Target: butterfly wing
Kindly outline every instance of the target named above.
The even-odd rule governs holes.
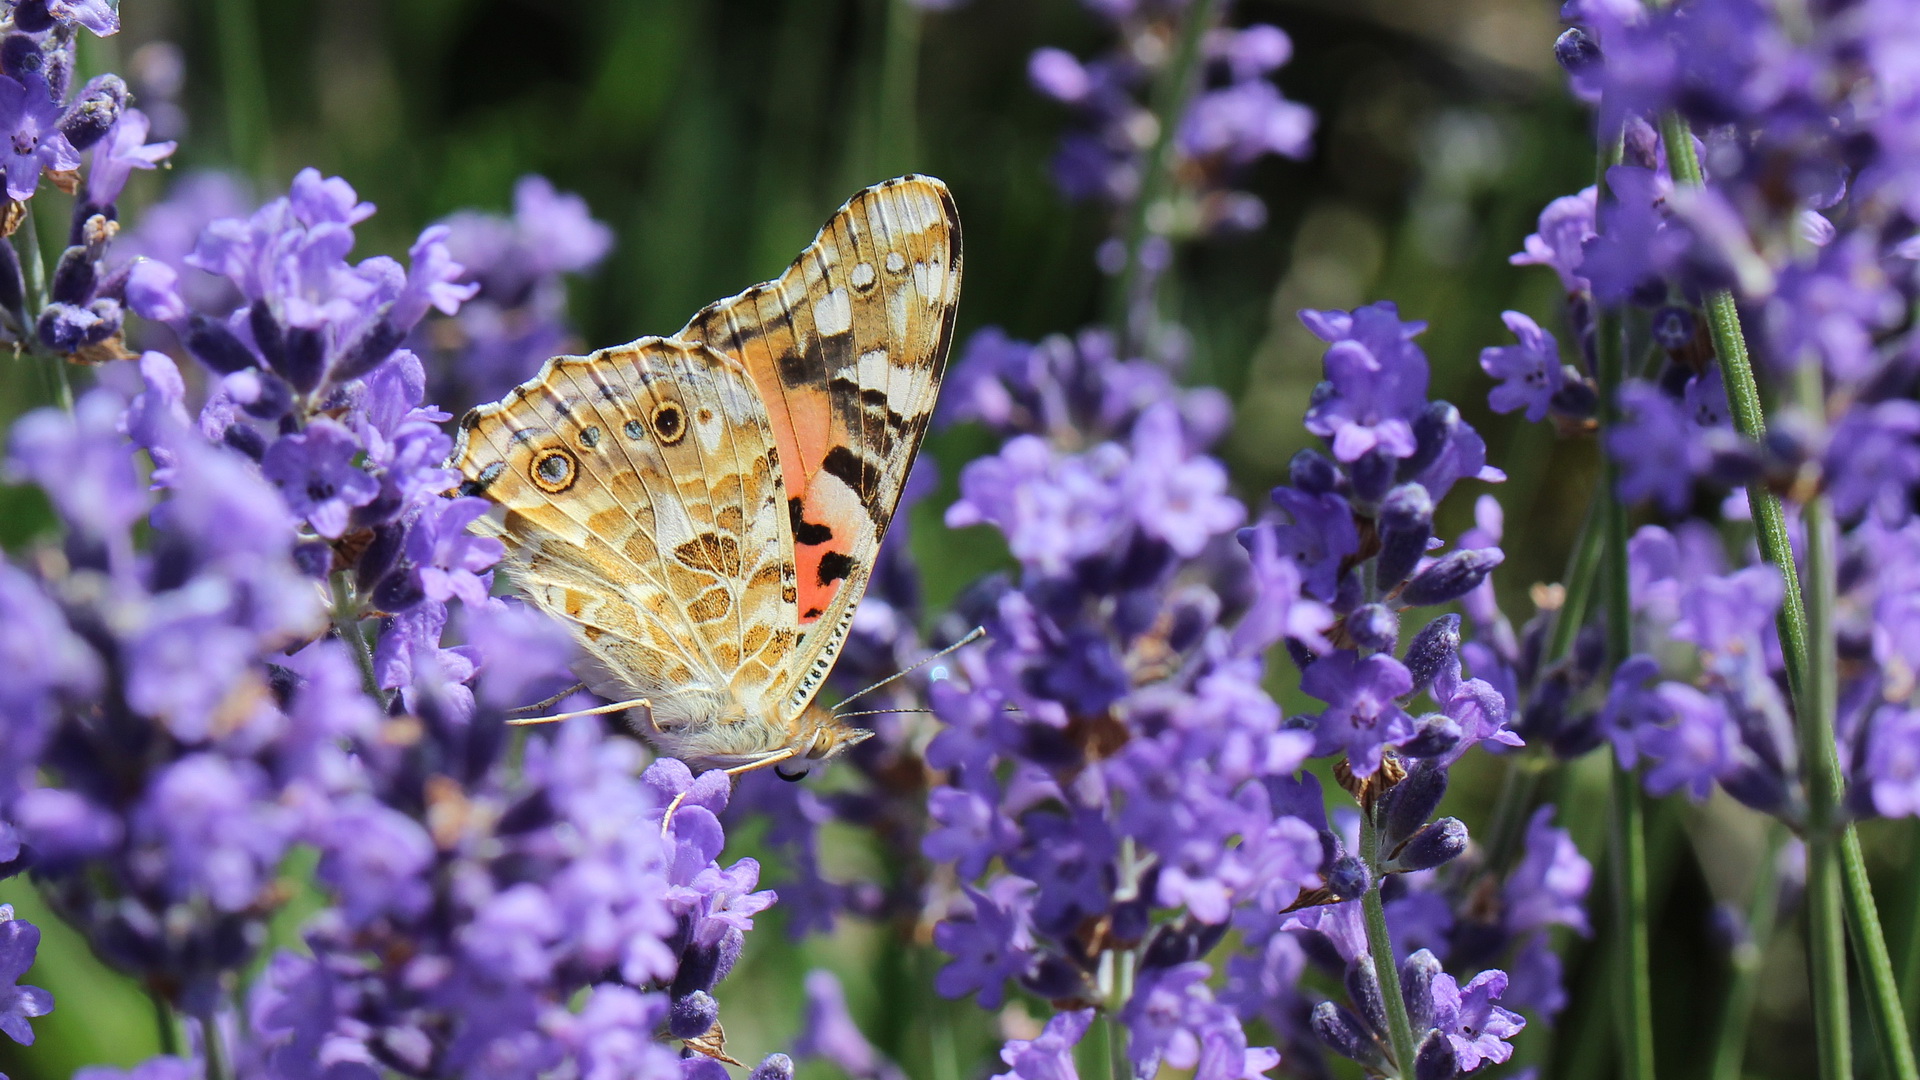
[[[906,176],[864,189],[843,206],[781,277],[709,306],[694,317],[677,337],[706,344],[743,364],[764,400],[783,468],[796,561],[800,648],[785,680],[774,689],[790,712],[809,704],[839,652],[934,406],[953,330],[961,276],[961,234],[955,205],[944,184],[930,177]]]
[[[651,699],[655,740],[667,752],[700,764],[724,764],[783,746],[787,735],[734,705],[778,679],[797,647],[795,567],[779,451],[758,391],[741,366],[701,344],[645,338],[584,357],[558,357],[501,402],[474,410],[464,420],[453,463],[463,476],[462,493],[484,494],[498,505],[486,525],[507,544],[509,569],[530,602],[573,625],[590,663],[581,673],[595,692],[612,700]]]

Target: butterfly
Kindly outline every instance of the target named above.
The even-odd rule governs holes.
[[[576,672],[591,691],[615,703],[595,711],[631,710],[640,733],[659,749],[694,766],[739,772],[769,764],[790,780],[871,735],[814,702],[849,630],[937,397],[953,330],[962,269],[960,226],[952,196],[940,180],[910,174],[855,193],[781,276],[702,309],[676,334],[548,361],[531,381],[465,416],[451,463],[462,475],[459,493],[485,496],[495,504],[476,528],[505,542],[505,570],[528,602],[569,624],[584,657]]]

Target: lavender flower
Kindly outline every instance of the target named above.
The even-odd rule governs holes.
[[[28,1019],[45,1015],[53,1009],[53,995],[40,987],[19,985],[19,980],[32,965],[39,945],[40,930],[32,924],[14,917],[12,905],[0,905],[0,1031],[21,1045],[32,1045],[35,1037]]]

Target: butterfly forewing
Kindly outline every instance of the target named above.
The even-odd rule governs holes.
[[[953,329],[961,275],[961,240],[957,212],[944,184],[932,178],[908,176],[863,190],[840,209],[782,277],[705,308],[677,336],[705,343],[744,364],[765,401],[786,478],[797,574],[798,622],[803,634],[798,656],[780,690],[790,710],[809,703],[837,655],[933,409]]]
[[[530,601],[573,625],[592,666],[585,674],[595,692],[615,700],[652,699],[656,721],[669,731],[708,719],[734,688],[752,691],[753,701],[788,668],[797,645],[795,572],[777,449],[758,392],[738,364],[698,344],[653,337],[584,357],[557,357],[504,401],[469,413],[453,461],[466,479],[463,491],[486,495],[500,505],[490,527],[507,544],[509,569]]]

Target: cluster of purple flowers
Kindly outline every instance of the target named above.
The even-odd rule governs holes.
[[[1174,42],[1188,16],[1183,4],[1098,1],[1087,5],[1111,24],[1117,40],[1108,53],[1086,62],[1059,48],[1040,48],[1029,58],[1028,77],[1040,92],[1072,109],[1075,119],[1054,160],[1054,181],[1069,198],[1128,208],[1144,197],[1146,172],[1156,167],[1172,171],[1179,183],[1168,204],[1153,211],[1163,217],[1140,256],[1152,271],[1164,270],[1175,240],[1211,233],[1255,230],[1266,222],[1266,207],[1258,196],[1231,186],[1247,165],[1270,154],[1299,159],[1309,152],[1315,119],[1310,109],[1284,98],[1269,77],[1292,58],[1292,42],[1284,32],[1272,25],[1206,27],[1196,71],[1167,73],[1178,57]],[[1200,86],[1168,132],[1147,96],[1167,78],[1198,80]],[[1117,236],[1100,249],[1099,262],[1108,272],[1119,272],[1129,255]],[[1171,161],[1155,163],[1152,148],[1161,139],[1170,139]]]
[[[74,235],[43,296],[27,295],[17,260],[7,310],[48,363],[121,357],[121,305],[166,329],[136,363],[101,366],[101,387],[16,422],[6,446],[5,476],[43,490],[61,526],[60,542],[0,564],[0,659],[14,674],[0,684],[0,873],[30,873],[44,898],[105,958],[192,1022],[194,1064],[166,1057],[142,1067],[144,1076],[637,1076],[718,1080],[726,1059],[716,996],[759,912],[773,902],[752,859],[721,863],[727,778],[647,759],[638,744],[580,720],[548,735],[510,739],[506,710],[572,683],[566,633],[526,609],[488,595],[499,542],[467,535],[484,501],[449,497],[447,414],[426,403],[427,372],[405,343],[430,310],[450,319],[480,293],[501,318],[556,323],[558,275],[600,258],[610,239],[577,202],[535,179],[522,184],[517,225],[466,215],[422,232],[406,264],[380,256],[351,262],[355,226],[374,212],[345,181],[304,170],[287,193],[240,217],[233,188],[218,177],[190,178],[184,200],[163,205],[115,262],[116,199],[130,171],[166,156],[115,76],[100,76],[63,105],[75,24],[110,33],[105,4],[22,2],[0,46],[0,105],[24,86],[16,132],[40,125],[38,157],[8,167],[13,197],[29,197],[43,169],[77,194]],[[25,1043],[50,996],[16,982],[32,959],[38,932],[0,907],[0,1030]],[[323,909],[300,928],[305,949],[274,954],[248,987],[242,982],[293,890],[281,874],[296,846],[315,851]],[[758,1080],[791,1078],[792,1061],[776,1053],[754,1071]],[[455,243],[484,263],[471,270],[449,248]]]
[[[1566,8],[1572,25],[1556,49],[1578,93],[1598,106],[1602,137],[1620,139],[1622,162],[1607,171],[1605,186],[1553,201],[1513,262],[1552,266],[1568,293],[1567,317],[1591,371],[1593,306],[1629,304],[1646,310],[1651,363],[1630,371],[1617,399],[1623,419],[1604,442],[1620,469],[1620,498],[1654,506],[1669,524],[1641,529],[1630,545],[1636,641],[1651,649],[1600,681],[1591,662],[1557,688],[1555,708],[1599,682],[1605,703],[1541,732],[1574,753],[1605,739],[1625,764],[1644,762],[1647,789],[1704,798],[1716,783],[1749,805],[1797,822],[1805,813],[1775,617],[1784,596],[1780,574],[1690,514],[1716,494],[1729,521],[1750,516],[1742,485],[1763,485],[1796,502],[1824,493],[1844,528],[1838,638],[1843,657],[1839,746],[1851,778],[1848,805],[1859,814],[1913,814],[1915,745],[1903,578],[1920,478],[1920,426],[1909,312],[1920,292],[1914,267],[1916,104],[1903,43],[1915,30],[1907,4],[1871,3],[1812,13],[1790,28],[1781,12],[1750,0],[1698,0],[1663,10],[1585,0]],[[1785,412],[1758,442],[1734,431],[1722,371],[1709,344],[1702,298],[1710,289],[1732,289],[1759,372],[1790,400],[1803,370],[1822,384],[1824,404]],[[1482,365],[1504,381],[1491,403],[1534,419],[1563,412],[1552,397],[1581,370],[1561,364],[1553,337],[1516,312],[1507,316],[1521,344],[1487,352]],[[1704,186],[1676,185],[1670,150],[1656,125],[1667,112],[1692,121]]]
[[[582,198],[558,191],[542,176],[521,177],[514,189],[512,217],[467,210],[446,218],[446,244],[452,258],[464,269],[459,280],[476,288],[452,318],[427,322],[414,336],[414,346],[428,360],[431,393],[435,400],[460,408],[493,400],[533,374],[543,360],[575,347],[567,321],[566,275],[582,273],[597,265],[612,248],[612,230],[592,218]]]

